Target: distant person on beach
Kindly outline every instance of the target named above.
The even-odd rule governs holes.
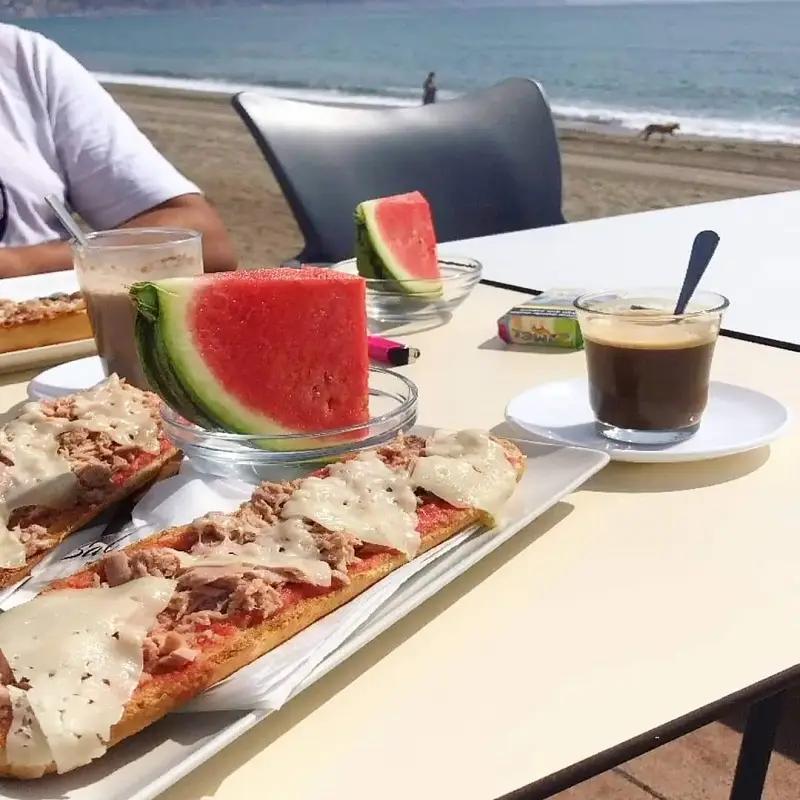
[[[430,71],[423,85],[423,96],[422,101],[423,105],[433,104],[436,100],[437,89],[435,81],[435,73]]]
[[[52,193],[67,201],[89,226],[99,230],[123,226],[191,228],[203,233],[203,252],[206,270],[213,271],[235,268],[236,256],[223,222],[196,185],[184,177],[154,147],[92,75],[60,47],[43,36],[8,24],[0,24],[0,278],[46,272],[71,267],[72,258],[65,234],[44,198]]]

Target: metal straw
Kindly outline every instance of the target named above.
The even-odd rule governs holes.
[[[56,215],[62,225],[72,239],[82,246],[88,245],[88,239],[75,220],[65,205],[57,195],[53,194],[49,194],[44,198]]]

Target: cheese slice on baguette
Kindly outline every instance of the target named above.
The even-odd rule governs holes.
[[[178,452],[166,439],[161,430],[156,397],[112,376],[94,388],[55,400],[25,404],[19,414],[0,429],[0,588],[12,585],[30,572],[33,566],[68,535],[88,523],[113,503],[154,479],[171,462],[178,458]]]
[[[332,465],[301,481],[260,484],[249,501],[230,514],[209,514],[187,526],[171,529],[104,556],[102,561],[53,586],[26,606],[48,603],[61,605],[64,622],[83,616],[68,609],[87,591],[98,597],[120,590],[129,594],[143,576],[166,581],[174,587],[141,641],[142,659],[136,684],[125,701],[112,704],[118,716],[108,730],[106,717],[72,719],[68,707],[62,716],[62,725],[96,737],[89,750],[74,746],[68,753],[58,750],[66,735],[48,714],[41,720],[38,708],[60,708],[42,674],[61,675],[60,649],[46,644],[45,623],[33,624],[30,630],[45,641],[40,648],[21,643],[18,621],[0,616],[0,676],[10,698],[0,700],[0,775],[30,779],[52,771],[63,772],[95,757],[103,749],[132,735],[251,662],[342,605],[408,561],[489,516],[484,509],[444,500],[414,481],[415,465],[433,456],[458,460],[470,457],[472,470],[484,475],[500,468],[489,463],[500,457],[506,466],[505,496],[509,496],[525,467],[525,458],[514,444],[471,431],[460,444],[441,435],[427,442],[419,437],[403,437],[380,449]],[[445,488],[484,497],[483,486],[469,475],[469,490],[457,487],[460,472],[448,464]],[[36,680],[27,675],[18,651],[35,652]],[[498,478],[491,477],[491,514],[497,514]],[[27,736],[37,757],[20,756],[18,744]],[[119,650],[113,635],[100,645],[100,652]],[[20,611],[28,619],[42,619],[38,610]],[[99,627],[108,631],[108,611]],[[129,675],[130,658],[122,671]]]
[[[111,726],[118,721],[139,680],[142,669],[142,645],[147,633],[172,596],[175,581],[149,576],[133,580],[114,588],[95,588],[48,593],[2,614],[3,649],[9,668],[29,688],[9,687],[13,715],[7,738],[6,748],[9,760],[27,770],[52,761],[61,773],[88,763],[105,752]]]

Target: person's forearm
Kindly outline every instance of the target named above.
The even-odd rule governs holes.
[[[124,223],[123,227],[173,227],[186,228],[199,231],[203,236],[203,256],[205,272],[212,272],[236,269],[237,261],[235,251],[224,225],[215,210],[204,199],[197,195],[185,195],[149,210]]]
[[[61,241],[54,241],[36,245],[19,247],[0,248],[0,278],[13,277],[69,269],[72,265],[72,253],[68,243]]]
[[[203,236],[203,253],[204,267],[207,272],[235,269],[237,265],[236,254],[223,223],[214,209],[200,195],[183,195],[149,210],[125,222],[121,227],[171,227],[186,228],[199,231]],[[12,277],[70,269],[73,262],[70,244],[61,240],[28,246],[0,248],[0,278]]]

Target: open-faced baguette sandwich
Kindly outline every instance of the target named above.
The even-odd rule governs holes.
[[[27,778],[72,770],[102,755],[108,747],[139,731],[329,613],[417,555],[476,523],[493,524],[493,516],[510,496],[525,467],[525,457],[514,444],[476,431],[436,435],[427,441],[415,436],[400,437],[388,445],[333,464],[306,478],[284,483],[262,483],[235,513],[210,513],[189,525],[174,528],[104,556],[100,562],[54,585],[35,599],[0,616],[0,775]]]
[[[38,562],[67,536],[85,526],[111,505],[154,479],[179,453],[164,436],[160,427],[157,396],[134,387],[113,376],[95,388],[50,401],[26,403],[16,417],[0,428],[0,588],[8,587],[25,577]]]
[[[0,353],[3,353],[92,338],[92,332],[84,298],[79,292],[72,294],[56,294],[46,297],[20,301],[0,299]]]

